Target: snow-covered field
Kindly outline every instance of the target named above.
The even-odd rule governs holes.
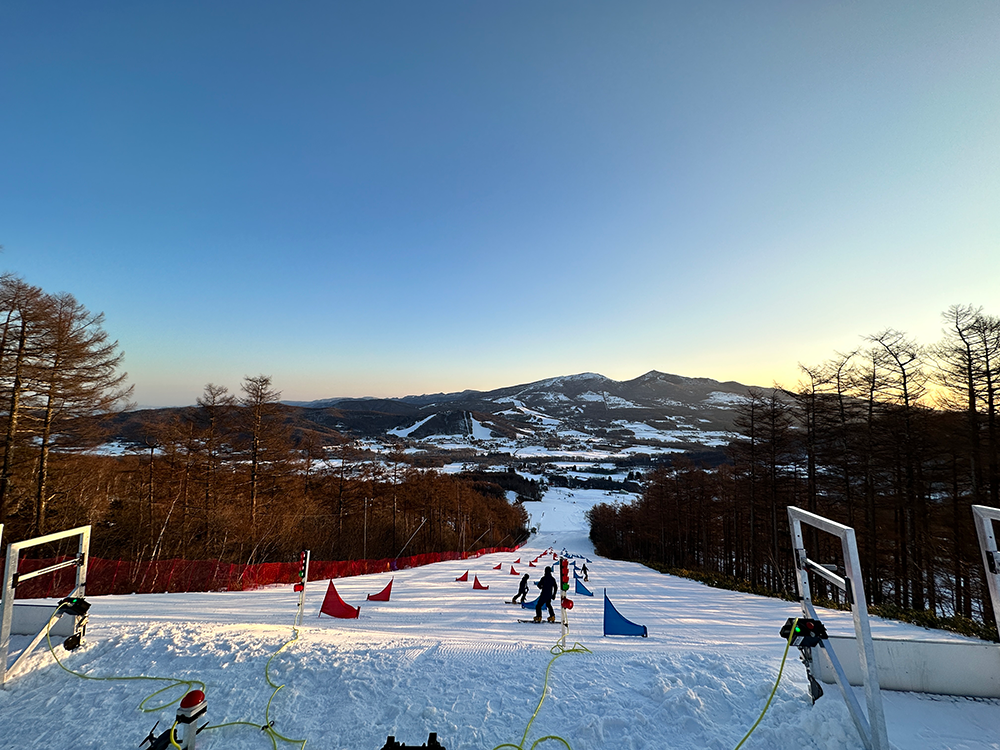
[[[446,750],[490,750],[504,743],[518,745],[537,706],[559,626],[517,623],[526,611],[506,603],[516,590],[519,577],[509,573],[511,562],[519,573],[541,574],[526,563],[549,546],[588,556],[594,599],[575,595],[568,646],[577,641],[591,652],[563,654],[551,666],[547,696],[530,728],[523,750],[545,735],[559,735],[574,749],[732,750],[756,720],[775,682],[784,645],[777,632],[784,620],[799,613],[787,602],[713,589],[691,581],[660,575],[641,566],[596,557],[587,537],[582,513],[596,502],[609,500],[604,492],[552,489],[541,503],[527,504],[539,533],[517,553],[492,555],[464,562],[447,562],[395,573],[391,602],[365,602],[389,581],[389,574],[336,580],[335,585],[346,602],[362,607],[357,621],[318,617],[327,582],[310,582],[300,636],[270,662],[270,679],[286,686],[275,694],[264,678],[267,661],[292,635],[297,599],[291,585],[244,593],[94,597],[86,647],[60,655],[68,667],[92,676],[152,675],[204,681],[211,725],[243,720],[261,726],[268,715],[278,733],[323,750],[379,750],[389,737],[418,746],[434,731]],[[85,680],[61,670],[43,645],[24,674],[14,676],[0,695],[0,748],[137,748],[158,718],[158,733],[173,720],[174,708],[146,714],[135,707],[162,682]],[[891,741],[902,750],[983,750],[1000,748],[1000,701],[883,692]],[[744,748],[750,750],[862,748],[843,702],[833,686],[815,706],[808,699],[804,669],[792,651],[771,708]],[[258,728],[242,725],[204,731],[198,738],[198,748],[235,750],[272,748],[272,741]],[[648,627],[649,638],[602,637],[602,589],[625,616]],[[849,614],[829,611],[823,615],[831,632],[851,632]],[[876,620],[875,633],[926,633],[917,627]],[[490,589],[472,590],[473,575]],[[469,569],[469,583],[454,581]],[[549,739],[540,748],[564,747]],[[277,748],[302,746],[278,741]]]

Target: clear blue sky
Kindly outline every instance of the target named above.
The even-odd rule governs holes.
[[[269,374],[288,400],[486,389],[586,370],[625,380],[653,370],[762,385],[796,383],[799,363],[818,364],[884,327],[896,327],[929,344],[940,338],[940,313],[953,303],[973,303],[1000,315],[1000,4],[994,2],[436,2],[25,2],[0,5],[0,267],[50,292],[67,291],[106,317],[106,328],[121,344],[139,405],[190,404],[210,381],[237,390],[243,375]]]

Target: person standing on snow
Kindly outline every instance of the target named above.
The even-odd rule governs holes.
[[[551,603],[556,594],[557,588],[556,582],[553,576],[551,567],[546,567],[543,577],[535,585],[542,590],[536,605],[534,622],[541,622],[541,611],[543,606],[547,606],[549,614],[548,622],[555,622],[554,612]]]
[[[589,582],[589,577],[588,579],[589,572],[585,562],[582,567],[581,572],[583,573],[584,579],[585,582]]]
[[[519,590],[511,602],[513,604],[517,603],[519,598],[522,604],[525,603],[528,590],[529,574],[525,573],[522,578],[519,585]]]

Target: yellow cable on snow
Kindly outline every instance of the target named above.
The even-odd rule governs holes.
[[[781,679],[791,643],[799,618],[795,618],[789,633],[775,684],[759,717],[750,729],[733,750],[739,750],[758,726],[766,713],[776,692]]]
[[[519,744],[505,743],[497,746],[492,750],[498,750],[505,747],[523,750],[531,726],[539,712],[546,696],[550,671],[553,664],[560,656],[571,653],[593,653],[588,649],[576,642],[572,648],[565,648],[564,643],[565,635],[549,650],[553,655],[546,668],[541,697],[538,704],[527,725],[521,740]],[[562,743],[568,750],[572,750],[568,742],[562,737],[555,735],[548,735],[538,739],[530,746],[529,750],[533,750],[536,746],[545,741],[550,740]]]
[[[293,636],[283,644],[271,655],[265,665],[265,678],[268,684],[274,689],[266,704],[265,713],[265,723],[260,725],[245,721],[228,722],[223,724],[206,726],[204,730],[218,729],[224,727],[245,725],[257,727],[266,734],[271,741],[273,750],[277,750],[277,744],[279,740],[290,744],[299,744],[300,750],[305,748],[308,739],[293,739],[285,736],[276,731],[270,718],[270,709],[273,699],[279,690],[283,688],[284,684],[278,685],[271,680],[269,673],[270,664],[276,656],[288,646],[299,638],[298,629],[293,627]]]
[[[46,637],[49,650],[58,666],[68,673],[83,679],[98,681],[128,681],[145,680],[170,682],[170,684],[145,697],[137,706],[139,710],[149,713],[161,710],[177,703],[196,686],[204,693],[206,684],[198,680],[185,680],[156,676],[94,676],[73,670],[63,664],[56,653],[50,637],[49,628],[46,628]],[[265,712],[265,722],[264,726],[244,721],[237,721],[203,727],[201,731],[241,725],[253,726],[265,732],[271,741],[273,749],[277,750],[277,740],[293,744],[298,743],[301,750],[305,748],[307,740],[292,739],[284,736],[275,730],[269,716],[271,703],[275,695],[285,685],[277,685],[270,679],[269,670],[271,662],[278,654],[299,637],[298,630],[293,627],[293,636],[274,652],[265,664],[265,677],[269,685],[275,688],[268,700]],[[145,704],[162,693],[181,685],[186,686],[184,693],[169,702],[150,707]],[[171,746],[180,748],[173,737],[176,721],[170,730],[169,741]]]
[[[131,681],[144,680],[169,682],[170,684],[145,697],[136,707],[140,710],[147,713],[161,710],[177,703],[196,686],[201,690],[205,690],[205,684],[198,680],[182,680],[168,677],[152,676],[119,676],[115,675],[107,676],[92,676],[71,669],[62,663],[55,651],[50,636],[50,629],[46,627],[46,638],[49,650],[58,666],[68,673],[83,679],[98,681]],[[187,687],[184,693],[173,700],[163,704],[150,707],[146,705],[149,701],[164,692],[182,685]]]

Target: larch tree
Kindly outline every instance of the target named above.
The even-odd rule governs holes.
[[[203,497],[203,532],[204,542],[207,548],[213,548],[215,542],[217,503],[220,469],[225,458],[225,452],[228,446],[226,441],[231,425],[236,401],[225,386],[208,383],[205,387],[203,394],[197,400],[197,409],[192,417],[197,422],[198,446],[202,467]]]
[[[273,459],[274,433],[268,434],[269,429],[275,426],[281,392],[272,389],[270,376],[261,375],[254,377],[245,377],[241,385],[242,396],[237,400],[240,407],[239,418],[245,444],[245,452],[249,466],[248,500],[250,527],[256,531],[258,518],[258,504],[261,485],[261,475],[262,461]]]
[[[4,319],[0,333],[0,393],[6,413],[2,449],[2,467],[0,471],[0,523],[4,522],[8,515],[20,505],[22,499],[13,497],[14,465],[21,420],[27,408],[32,406],[31,375],[39,353],[39,333],[49,316],[51,300],[40,288],[32,286],[13,276],[5,276],[0,281],[0,305],[3,309]]]
[[[91,437],[97,418],[126,407],[133,388],[125,385],[127,374],[120,369],[124,357],[116,341],[110,340],[103,327],[104,313],[91,313],[71,295],[65,293],[51,297],[47,315],[41,326],[39,353],[33,369],[39,428],[36,436],[38,459],[34,499],[33,533],[45,534],[45,513],[50,498],[47,485],[51,450],[54,446],[77,447]]]

